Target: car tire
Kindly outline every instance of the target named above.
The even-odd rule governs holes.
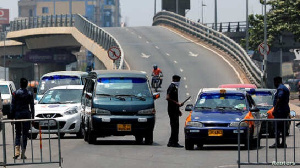
[[[82,132],[83,130],[83,134],[84,138],[83,136],[84,141],[88,142],[87,141],[88,139],[88,135],[84,124],[83,123]]]
[[[80,139],[82,139],[84,137],[84,133],[81,125],[80,128],[78,132],[76,133],[76,137]]]
[[[58,133],[55,135],[59,136],[60,136],[60,139],[63,139],[65,135],[65,133],[59,133],[59,135],[58,134]]]
[[[197,149],[203,149],[203,145],[205,144],[201,143],[197,143]]]
[[[30,139],[37,139],[38,134],[37,133],[33,133],[27,137]]]
[[[148,133],[147,133],[145,137],[145,144],[148,145],[152,145],[153,143],[153,131],[152,131]]]
[[[194,148],[194,143],[190,142],[192,141],[188,139],[185,139],[185,149],[188,150],[193,150]]]
[[[94,134],[93,131],[92,132],[90,128],[88,128],[88,133],[86,134],[88,134],[87,138],[87,142],[90,144],[94,144],[95,143],[97,138]]]
[[[139,135],[135,135],[136,144],[137,144],[139,145],[143,143],[143,136]]]

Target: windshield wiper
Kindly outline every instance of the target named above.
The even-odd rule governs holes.
[[[195,108],[208,109],[213,109],[210,107],[195,107]]]
[[[48,103],[44,103],[47,104],[63,104],[60,102],[50,102]]]
[[[243,109],[233,107],[219,106],[215,107],[218,109],[230,109],[239,110],[239,111]]]
[[[118,95],[102,94],[96,94],[100,96],[105,96],[112,97],[116,98],[120,100],[125,101],[125,98],[121,97]]]
[[[118,96],[127,96],[136,98],[143,101],[147,100],[143,97],[134,95],[127,95],[123,94],[125,95],[115,95]]]

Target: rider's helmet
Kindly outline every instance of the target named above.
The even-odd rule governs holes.
[[[157,65],[155,63],[153,66],[154,70],[158,69],[157,68]]]

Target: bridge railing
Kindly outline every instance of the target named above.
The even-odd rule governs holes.
[[[111,47],[114,46],[118,47],[121,51],[121,55],[119,59],[115,61],[115,65],[117,69],[125,69],[124,58],[124,53],[122,48],[118,41],[110,34],[90,21],[88,20],[84,17],[78,14],[74,15],[54,15],[34,17],[19,18],[18,20],[12,21],[10,23],[10,31],[16,31],[20,30],[36,28],[55,27],[74,27],[87,37],[94,41],[104,49],[107,50]]]
[[[192,35],[205,41],[217,47],[226,52],[239,64],[242,69],[246,74],[250,82],[260,86],[261,77],[262,73],[261,71],[255,64],[247,54],[245,50],[238,44],[233,40],[221,33],[199,23],[197,23],[182,16],[168,11],[161,11],[155,15],[153,21],[153,25],[158,25],[163,24],[171,26]]]
[[[222,22],[217,24],[217,30],[220,32],[246,32],[246,23],[245,21],[242,21],[238,22]],[[204,25],[213,29],[214,29],[215,25],[215,23],[204,23],[206,24],[202,24]]]

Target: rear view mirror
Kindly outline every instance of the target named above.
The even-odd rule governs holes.
[[[291,113],[290,114],[291,118],[294,118],[296,116],[296,112],[293,110],[289,112]]]
[[[250,112],[259,112],[260,110],[256,107],[252,107],[250,110]]]
[[[192,111],[193,107],[193,105],[191,104],[187,104],[189,105],[186,105],[185,111],[190,111],[188,112]]]
[[[160,98],[160,93],[154,93],[153,96],[154,101],[155,100],[159,98]]]

